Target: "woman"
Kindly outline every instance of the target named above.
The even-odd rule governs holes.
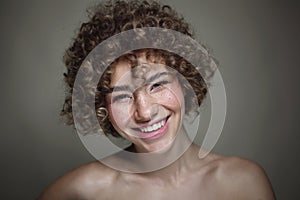
[[[121,154],[116,154],[105,159],[101,162],[94,162],[80,167],[68,173],[57,180],[45,190],[39,199],[184,199],[275,199],[269,182],[264,172],[256,163],[240,158],[231,158],[211,153],[202,159],[198,158],[199,147],[192,143],[183,124],[184,116],[194,116],[207,93],[207,86],[206,82],[214,71],[212,63],[213,59],[207,52],[198,65],[205,66],[205,73],[199,73],[199,69],[184,58],[171,52],[159,49],[145,48],[128,52],[117,58],[104,70],[95,94],[95,105],[98,121],[105,135],[125,138],[133,144],[125,150],[138,156],[135,160],[124,159]],[[152,1],[109,1],[104,4],[97,6],[91,17],[89,22],[83,24],[71,47],[66,51],[65,60],[68,71],[65,75],[65,79],[70,88],[70,92],[66,99],[62,114],[67,115],[69,124],[73,124],[76,115],[89,115],[89,113],[77,113],[73,111],[77,101],[71,97],[72,92],[78,93],[74,88],[76,84],[75,78],[80,68],[84,67],[84,60],[97,45],[111,37],[128,30],[133,30],[145,27],[155,27],[179,32],[187,36],[192,37],[189,25],[171,8]],[[129,170],[119,170],[106,164],[116,163],[126,169],[134,167],[147,169],[136,174]],[[86,122],[90,131],[98,128]],[[143,40],[144,34],[136,40]],[[150,155],[146,157],[139,156],[145,154]],[[89,135],[89,130],[84,133]]]

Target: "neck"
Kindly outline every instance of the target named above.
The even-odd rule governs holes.
[[[165,167],[157,169],[157,170],[145,173],[149,175],[157,175],[158,177],[162,177],[167,178],[166,176],[172,179],[178,177],[189,169],[197,158],[197,151],[200,149],[196,145],[191,142],[184,128],[178,135],[170,147],[162,152],[155,153],[154,159],[149,159],[149,155],[144,158],[146,159],[142,159],[142,165],[149,167],[150,166],[156,165],[163,162]],[[143,154],[140,155],[143,156]]]

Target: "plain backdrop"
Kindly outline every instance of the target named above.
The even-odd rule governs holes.
[[[299,92],[300,60],[300,29],[299,25],[300,13],[299,1],[243,0],[168,0],[162,1],[172,5],[192,24],[198,39],[209,46],[220,63],[220,71],[224,80],[228,102],[226,122],[221,136],[213,151],[226,155],[242,156],[257,162],[266,170],[278,199],[300,199],[299,187],[300,183],[300,145],[299,110],[300,96]],[[5,0],[0,2],[0,19],[1,61],[0,74],[1,102],[1,163],[0,167],[1,171],[1,199],[33,199],[52,181],[70,170],[94,160],[82,144],[72,127],[66,127],[59,116],[64,97],[62,74],[65,70],[62,60],[63,51],[70,45],[71,39],[82,22],[87,21],[86,9],[97,1],[81,0],[65,0],[61,1],[45,0],[10,1]]]

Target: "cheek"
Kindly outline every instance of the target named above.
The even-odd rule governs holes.
[[[108,106],[109,118],[113,126],[117,129],[121,129],[127,125],[128,123],[129,118],[129,114],[127,110],[117,107]]]
[[[109,118],[111,123],[115,129],[119,134],[120,135],[124,138],[130,141],[130,136],[129,138],[127,133],[126,135],[126,128],[128,127],[129,121],[129,116],[127,112],[122,111],[122,108],[118,113],[116,109],[113,111],[111,106],[108,107]]]
[[[184,107],[184,98],[182,92],[180,88],[170,88],[163,93],[159,94],[157,98],[159,99],[159,103],[167,106],[170,108],[178,110]]]

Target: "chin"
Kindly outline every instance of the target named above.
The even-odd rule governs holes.
[[[152,153],[165,153],[169,151],[173,144],[174,140],[175,139],[170,139],[167,141],[163,141],[163,140],[155,142],[156,143],[149,144],[142,147],[143,148],[145,152]]]

